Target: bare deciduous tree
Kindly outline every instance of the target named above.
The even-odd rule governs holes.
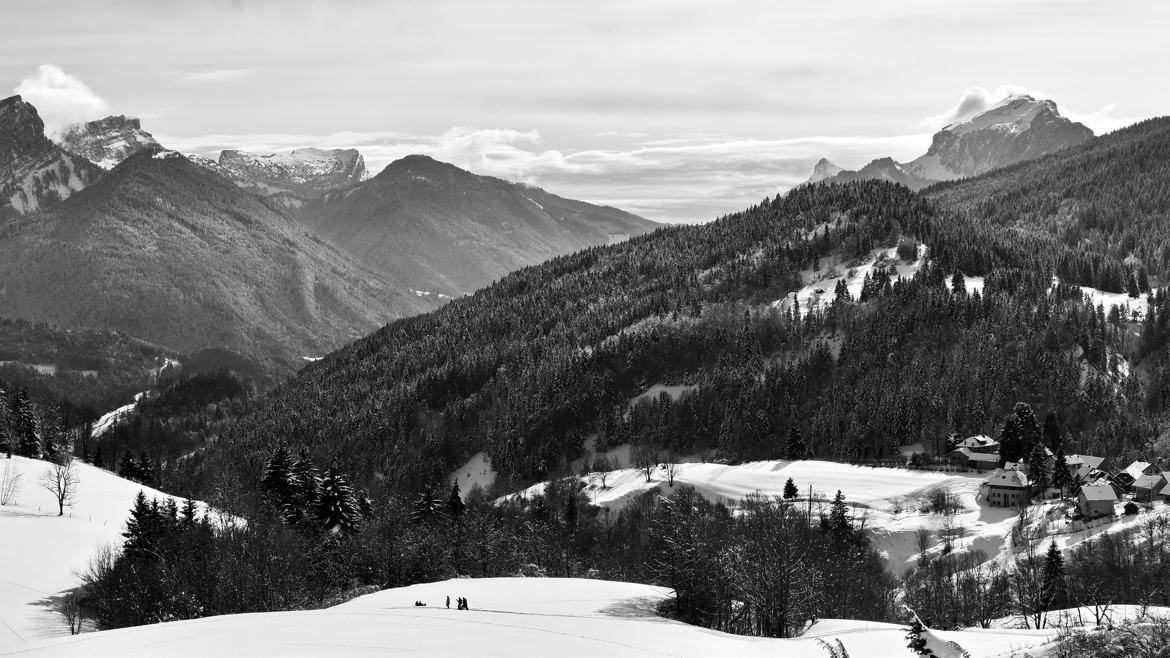
[[[15,467],[11,461],[6,461],[4,467],[0,472],[0,505],[7,505],[11,503],[19,492],[22,475],[16,471]]]
[[[610,461],[604,454],[600,454],[595,459],[592,465],[592,470],[598,473],[602,490],[607,488],[607,480],[611,470],[613,470],[613,465]]]
[[[657,466],[657,454],[653,447],[647,444],[636,444],[631,451],[631,457],[635,467],[643,472],[648,483],[651,479],[651,475]]]
[[[69,592],[61,602],[60,612],[62,616],[67,623],[71,635],[75,635],[80,634],[83,620],[83,616],[78,598],[75,592]]]
[[[48,465],[41,476],[40,485],[54,495],[59,505],[59,516],[63,516],[65,506],[73,503],[80,481],[80,477],[71,455],[63,455]]]

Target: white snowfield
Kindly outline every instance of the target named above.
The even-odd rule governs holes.
[[[65,508],[65,516],[59,517],[56,498],[38,482],[48,463],[14,456],[10,461],[0,454],[0,475],[8,465],[21,477],[20,490],[8,505],[0,506],[0,653],[20,649],[26,642],[69,634],[66,624],[56,610],[56,604],[66,592],[79,585],[77,574],[83,571],[103,545],[120,546],[123,540],[121,534],[136,495],[141,489],[149,497],[167,498],[164,494],[92,466],[75,462],[80,479],[74,505]]]
[[[93,633],[38,643],[4,655],[35,657],[175,657],[198,656],[311,657],[334,658],[388,656],[484,658],[526,656],[610,658],[636,657],[827,658],[817,639],[840,640],[854,658],[908,655],[903,626],[841,620],[823,620],[812,626],[804,638],[770,639],[729,635],[657,617],[654,607],[670,593],[661,587],[599,580],[536,578],[495,578],[491,579],[458,579],[381,591],[326,610],[224,616]],[[1049,631],[994,630],[931,633],[932,646],[936,639],[959,642],[973,657],[1004,656],[1041,645],[1055,634]],[[470,611],[455,610],[455,598],[467,597]],[[444,607],[447,596],[452,598],[452,609]],[[428,604],[417,608],[415,600]]]

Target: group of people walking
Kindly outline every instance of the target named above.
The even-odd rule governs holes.
[[[469,610],[467,599],[464,597],[459,597],[456,599],[457,603],[457,610]],[[450,606],[451,600],[450,596],[446,596],[446,606],[449,610]]]

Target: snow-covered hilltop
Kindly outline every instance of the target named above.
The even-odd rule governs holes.
[[[837,182],[860,180],[883,179],[901,183],[913,189],[920,189],[935,182],[973,176],[1080,144],[1092,138],[1094,133],[1086,126],[1061,116],[1055,102],[1022,94],[1007,97],[981,113],[946,126],[935,134],[927,153],[908,163],[899,163],[888,157],[876,159],[860,170],[840,170],[825,176],[835,165],[823,158],[817,162],[808,183],[826,180]]]
[[[731,635],[657,617],[656,606],[671,595],[668,589],[646,585],[598,580],[550,578],[490,578],[451,580],[380,591],[325,610],[231,615],[94,633],[23,647],[21,656],[201,656],[218,655],[335,657],[383,655],[505,657],[544,656],[621,658],[627,656],[705,657],[709,656],[823,658],[828,655],[819,641],[840,642],[854,657],[906,655],[905,628],[899,625],[845,620],[819,620],[798,639],[770,639]],[[932,639],[957,642],[973,656],[1004,655],[1044,644],[1056,631],[1003,630],[931,632]],[[467,597],[469,610],[457,610],[453,603],[457,597]]]
[[[104,546],[119,547],[123,540],[122,533],[136,494],[140,491],[164,501],[167,495],[88,464],[74,462],[78,480],[73,504],[66,507],[63,516],[58,516],[58,501],[39,482],[49,462],[15,456],[7,460],[0,454],[0,491],[5,483],[18,477],[18,485],[6,505],[0,505],[0,655],[17,650],[35,640],[68,635],[68,628],[56,609],[64,595],[79,584],[78,576]]]
[[[265,195],[290,193],[303,197],[316,197],[330,190],[363,180],[367,174],[363,156],[355,149],[334,149],[300,148],[285,154],[255,154],[239,150],[225,150],[221,152],[218,164],[221,173],[226,171],[233,180],[243,188]]]
[[[62,136],[59,143],[66,151],[84,157],[105,170],[109,170],[131,156],[142,151],[162,148],[152,135],[141,128],[140,119],[119,115],[72,126]]]

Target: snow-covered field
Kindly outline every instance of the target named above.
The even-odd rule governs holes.
[[[89,465],[76,463],[80,478],[74,505],[66,508],[64,517],[59,517],[56,499],[38,483],[48,463],[14,456],[10,461],[0,456],[0,474],[9,465],[21,478],[20,490],[8,505],[0,507],[0,652],[17,649],[28,641],[68,634],[67,626],[55,610],[55,603],[63,594],[78,584],[76,573],[84,570],[97,551],[105,545],[121,545],[125,521],[137,492],[142,489],[149,497],[165,495]]]
[[[414,656],[421,658],[444,656],[489,657],[540,656],[607,658],[663,656],[680,657],[758,657],[824,658],[828,655],[816,640],[841,641],[854,658],[908,655],[903,626],[843,620],[820,620],[801,638],[784,640],[734,636],[656,617],[654,607],[670,593],[654,586],[596,580],[525,578],[488,579],[458,579],[382,591],[324,610],[224,616],[87,634],[29,645],[10,655],[34,657],[107,656],[276,656],[287,657]],[[941,639],[957,642],[974,657],[1004,656],[1043,644],[1054,631],[995,630],[931,633]],[[445,597],[467,597],[470,611],[445,608]],[[415,607],[414,601],[426,602],[427,607]]]
[[[955,552],[983,552],[986,560],[1008,568],[1016,551],[1007,540],[1018,517],[1018,509],[985,506],[976,498],[986,473],[939,472],[860,466],[824,461],[756,461],[732,466],[713,463],[682,463],[675,465],[674,486],[689,485],[710,500],[735,505],[754,491],[766,496],[781,496],[788,477],[798,486],[800,501],[812,500],[823,511],[839,489],[855,508],[856,517],[872,534],[876,546],[885,554],[891,572],[901,577],[919,558],[918,534],[921,528],[931,532],[927,553],[937,554],[944,549],[944,536],[948,536]],[[1154,516],[1170,515],[1170,506],[1158,505],[1135,516],[1120,516],[1121,504],[1117,504],[1118,519],[1073,532],[1061,509],[1061,501],[1049,501],[1033,507],[1027,526],[1034,531],[1044,525],[1042,541],[1044,548],[1052,540],[1065,552],[1098,535],[1132,528]],[[630,468],[604,473],[590,473],[580,478],[592,503],[614,512],[649,490],[667,495],[671,490],[666,466],[658,465],[647,482],[644,472]],[[952,514],[929,513],[923,510],[928,495],[937,489],[948,491],[960,507]],[[539,483],[513,495],[528,497],[541,493],[547,483]]]

